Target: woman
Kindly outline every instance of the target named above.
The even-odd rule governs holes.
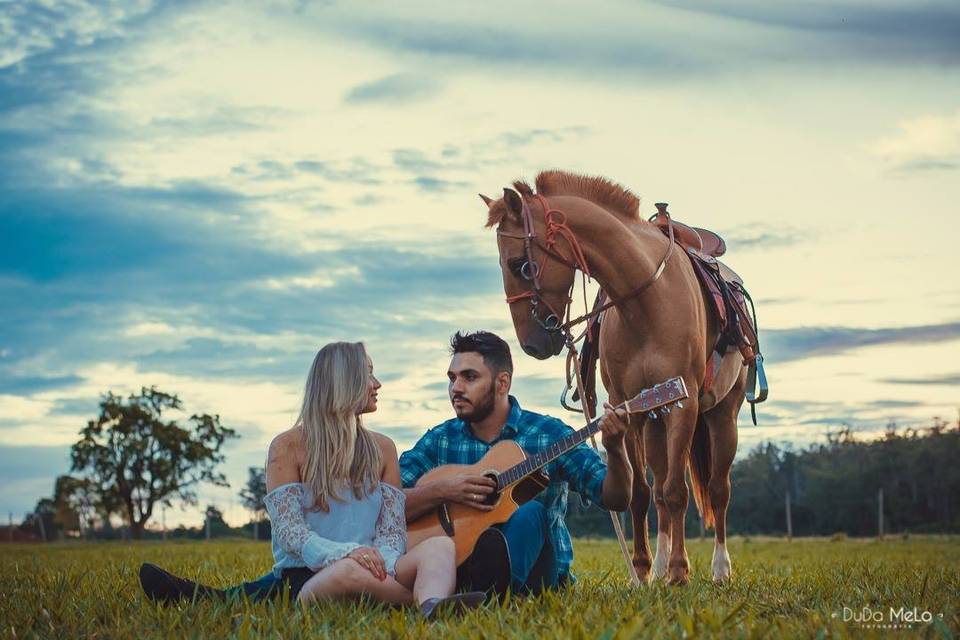
[[[326,344],[315,357],[308,377],[300,415],[294,427],[276,437],[270,446],[266,468],[267,494],[264,500],[271,519],[274,573],[284,581],[302,604],[319,599],[353,597],[366,594],[386,603],[401,604],[416,602],[428,618],[439,606],[478,606],[485,595],[479,592],[453,595],[456,569],[453,540],[443,537],[430,538],[407,553],[403,492],[398,489],[400,479],[396,448],[388,437],[368,431],[362,424],[361,414],[376,411],[380,385],[362,343],[339,343]]]

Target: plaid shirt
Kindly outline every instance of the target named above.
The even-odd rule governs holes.
[[[572,428],[556,418],[522,410],[514,396],[509,396],[511,410],[499,436],[489,444],[475,437],[469,424],[458,418],[451,419],[428,431],[410,450],[403,453],[399,460],[402,483],[404,487],[411,487],[428,471],[445,464],[475,464],[495,445],[502,440],[513,440],[529,454],[537,453],[571,432]],[[546,506],[556,557],[557,567],[561,576],[568,575],[573,556],[572,542],[564,520],[568,501],[568,486],[596,504],[601,504],[602,485],[608,469],[599,454],[584,442],[543,467],[550,479],[550,485],[535,498]]]

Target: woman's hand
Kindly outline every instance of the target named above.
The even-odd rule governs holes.
[[[373,547],[360,547],[348,553],[347,557],[355,561],[368,570],[379,580],[385,580],[387,576],[385,568],[385,562],[379,551]]]

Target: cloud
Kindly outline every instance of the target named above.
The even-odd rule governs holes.
[[[83,381],[81,377],[74,375],[61,375],[59,376],[6,376],[0,379],[0,394],[10,394],[15,395],[28,394],[71,386]]]
[[[125,23],[147,14],[153,3],[148,1],[140,1],[73,2],[35,2],[27,0],[9,4],[0,15],[0,39],[5,43],[0,52],[0,68],[10,66],[58,47],[70,46],[79,47],[88,46],[103,38],[116,37],[123,33]]]
[[[951,115],[928,115],[904,120],[898,123],[896,133],[876,141],[870,147],[871,152],[883,162],[889,171],[900,174],[910,174],[953,171],[960,168],[960,110]]]
[[[659,4],[693,13],[778,29],[779,42],[773,41],[769,45],[790,47],[789,36],[813,37],[820,45],[817,49],[800,52],[805,57],[819,59],[839,55],[864,62],[925,62],[937,64],[954,64],[960,61],[960,45],[956,36],[960,29],[960,8],[956,3],[947,1],[918,3],[906,1],[881,2],[849,1],[835,2],[819,1],[796,4],[759,2],[755,0],[730,0],[714,3],[702,3],[691,0],[661,0]]]
[[[952,374],[944,374],[910,378],[888,378],[880,379],[880,382],[889,384],[904,385],[935,386],[960,386],[960,373],[954,373]]]
[[[431,193],[444,193],[463,189],[469,185],[469,183],[462,181],[445,180],[431,176],[418,176],[412,181],[421,191]]]
[[[383,103],[389,105],[398,105],[427,99],[436,95],[440,92],[440,84],[427,74],[402,73],[391,75],[369,82],[358,85],[349,90],[344,99],[345,103],[354,105]]]
[[[960,321],[940,324],[877,329],[869,329],[845,327],[809,327],[790,329],[773,329],[761,330],[761,345],[769,362],[785,362],[826,355],[835,355],[858,348],[888,344],[924,344],[950,341],[960,339]]]
[[[720,235],[724,238],[729,249],[738,251],[759,250],[773,250],[796,245],[808,240],[810,236],[809,232],[786,228],[772,228],[768,225],[746,225],[723,231]]]

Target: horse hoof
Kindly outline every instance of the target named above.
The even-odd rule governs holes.
[[[678,574],[670,576],[668,583],[673,586],[685,586],[688,584],[689,580],[688,576],[685,574]]]
[[[689,572],[687,568],[683,567],[671,567],[669,571],[668,583],[671,585],[684,586],[688,584],[689,580]]]
[[[649,584],[652,578],[651,571],[651,567],[649,563],[640,563],[634,562],[633,565],[634,570],[641,584]]]

